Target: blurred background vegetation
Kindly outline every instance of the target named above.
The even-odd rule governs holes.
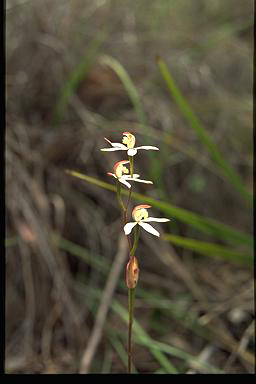
[[[138,145],[149,144],[159,146],[160,152],[141,152],[136,157],[135,169],[143,178],[155,181],[153,186],[136,185],[132,204],[151,203],[151,216],[171,218],[171,223],[156,227],[162,232],[160,240],[142,231],[138,252],[140,276],[137,292],[134,333],[134,371],[141,373],[206,373],[213,372],[254,373],[254,315],[252,249],[252,163],[253,149],[252,104],[253,0],[212,0],[128,0],[6,0],[6,339],[5,364],[7,373],[79,373],[83,357],[91,351],[90,336],[98,331],[99,337],[87,367],[89,373],[126,373],[127,313],[127,289],[124,282],[125,259],[129,256],[123,239],[119,208],[111,188],[114,184],[106,174],[122,156],[119,152],[103,153],[100,148],[106,147],[104,137],[119,143],[123,132],[128,131],[136,135]],[[85,174],[84,181],[65,173],[66,168]],[[119,269],[112,280],[110,273],[119,261]]]

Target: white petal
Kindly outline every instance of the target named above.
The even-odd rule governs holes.
[[[112,145],[112,142],[108,139],[104,137],[104,138],[108,143]]]
[[[119,177],[119,182],[123,184],[129,188],[131,188],[131,185],[126,181],[125,180],[122,176],[120,179]]]
[[[124,231],[126,235],[129,235],[131,232],[134,226],[137,225],[137,222],[131,222],[127,223],[124,227]]]
[[[154,150],[159,150],[159,148],[152,146],[139,146],[141,147],[137,147],[133,149],[140,149],[151,150],[149,149]]]
[[[148,217],[147,219],[143,219],[143,222],[168,222],[171,220],[164,218],[160,218]]]
[[[115,174],[108,172],[107,174],[114,177],[115,178],[117,178]]]
[[[103,151],[114,151],[123,150],[125,149],[119,148],[104,148],[100,150]]]
[[[136,178],[131,178],[128,180],[132,180],[138,182],[149,184],[153,184],[153,182],[151,181],[144,180]]]
[[[127,148],[124,144],[118,143],[111,143],[112,146],[118,148],[125,150],[127,150]]]
[[[137,151],[137,149],[133,148],[131,150],[130,148],[127,152],[128,156],[132,156],[136,155]]]
[[[130,175],[126,175],[124,174],[121,176],[122,180],[129,180],[131,178]]]
[[[140,177],[140,175],[138,174],[133,174],[133,176],[132,178],[130,174],[128,175],[124,175],[126,179],[136,179]]]
[[[114,143],[107,139],[107,138],[103,138],[113,147],[124,149],[126,149],[128,148],[124,145],[120,143]]]
[[[152,183],[154,182],[145,180],[139,179],[139,176],[141,175],[135,174],[134,174],[132,178],[131,175],[122,175],[122,179],[128,180],[129,181],[133,181],[140,182],[148,184],[154,184]]]
[[[159,237],[160,236],[159,232],[154,229],[151,225],[144,222],[140,221],[138,224],[142,227],[148,232],[154,235]]]

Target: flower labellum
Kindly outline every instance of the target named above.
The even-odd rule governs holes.
[[[148,217],[148,212],[146,208],[151,208],[151,206],[149,205],[139,205],[135,207],[132,212],[132,216],[134,219],[134,220],[138,222],[139,221],[143,219],[147,219]]]
[[[118,162],[114,165],[113,170],[114,168],[114,172],[117,178],[118,178],[122,177],[123,173],[125,174],[129,174],[129,172],[128,168],[124,166],[124,164],[128,164],[129,162],[129,160],[123,160]]]
[[[125,143],[129,149],[134,148],[136,139],[135,140],[135,136],[128,132],[124,132],[123,135],[124,136],[122,141],[124,145]]]

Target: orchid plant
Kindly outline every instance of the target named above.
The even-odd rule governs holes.
[[[143,146],[135,147],[136,140],[134,135],[129,132],[124,132],[123,135],[122,143],[116,143],[112,142],[106,138],[105,139],[111,146],[111,148],[104,148],[100,151],[126,151],[128,156],[128,160],[122,160],[113,165],[113,173],[110,172],[106,173],[116,179],[116,189],[118,201],[123,214],[123,229],[128,241],[129,249],[129,260],[126,267],[126,282],[128,289],[128,310],[129,314],[128,337],[128,373],[131,373],[132,358],[131,339],[132,333],[133,313],[135,297],[135,290],[139,277],[139,264],[136,255],[140,232],[140,227],[151,234],[158,237],[160,236],[159,232],[148,223],[151,222],[168,222],[170,219],[149,217],[147,209],[152,207],[144,204],[133,207],[132,214],[133,222],[128,222],[127,217],[128,209],[130,201],[132,189],[130,182],[138,182],[148,184],[154,184],[150,181],[141,179],[139,174],[134,173],[134,157],[139,149],[152,150],[159,150],[159,148],[152,146]],[[129,188],[129,193],[126,205],[124,203],[121,196],[121,184]],[[134,227],[134,233],[133,246],[129,236],[132,231]],[[127,168],[128,163],[130,169]]]

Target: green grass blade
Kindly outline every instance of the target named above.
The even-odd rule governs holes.
[[[250,254],[231,249],[220,245],[207,242],[204,242],[189,238],[179,236],[170,234],[164,234],[163,239],[171,242],[176,245],[195,251],[198,253],[228,261],[241,263],[247,265],[252,265],[253,261],[253,256]]]
[[[134,107],[139,122],[144,126],[146,125],[146,118],[143,106],[142,105],[140,98],[140,96],[135,86],[127,72],[121,64],[117,60],[110,56],[104,55],[101,58],[101,62],[106,65],[110,67],[117,75],[121,81]]]
[[[240,177],[236,172],[226,161],[220,152],[216,145],[212,140],[210,136],[195,114],[177,86],[174,81],[168,68],[166,64],[162,59],[158,57],[157,62],[162,76],[166,83],[168,89],[171,95],[179,107],[182,113],[188,122],[194,130],[198,136],[202,143],[207,149],[213,160],[217,165],[229,181],[240,193],[246,200],[248,202],[252,205],[252,196],[250,192],[244,187],[244,184]]]
[[[185,223],[190,225],[204,233],[214,236],[229,243],[234,244],[246,245],[252,247],[253,243],[253,239],[251,235],[247,234],[222,223],[216,220],[202,216],[193,212],[183,209],[166,202],[162,202],[138,193],[132,193],[133,198],[138,201],[143,203],[143,202],[157,208],[171,218],[175,218]],[[116,192],[115,186],[97,179],[80,173],[75,171],[67,170],[66,173],[95,185],[113,192]],[[121,193],[127,196],[129,192],[127,190],[121,189]]]
[[[151,145],[147,137],[147,120],[141,99],[136,87],[131,78],[123,66],[117,60],[110,56],[104,55],[101,58],[101,62],[106,65],[107,65],[114,71],[121,81],[128,95],[136,113],[139,122],[144,133],[145,139],[144,145]],[[150,172],[150,176],[153,180],[157,180],[161,185],[163,171],[162,169],[160,160],[156,157],[154,153],[149,151],[150,167],[149,165]]]
[[[70,74],[66,82],[60,92],[59,97],[53,111],[52,123],[55,125],[59,123],[68,104],[71,97],[74,93],[80,83],[82,79],[84,79],[95,60],[98,52],[104,41],[107,36],[101,32],[95,38],[90,44],[81,60],[78,64]]]
[[[166,357],[161,350],[154,348],[154,344],[152,339],[151,338],[144,330],[135,319],[133,327],[135,335],[137,340],[142,341],[142,344],[148,348],[152,354],[161,365],[162,368],[168,373],[178,373],[177,369],[175,367]],[[124,307],[120,305],[116,300],[113,304],[113,308],[116,313],[128,324],[128,313]]]
[[[209,369],[209,372],[216,372],[214,373],[221,372],[208,364],[200,362],[197,358],[190,354],[180,349],[164,343],[156,341],[149,336],[135,319],[134,321],[134,330],[136,341],[146,347],[151,348],[151,352],[155,351],[159,351],[181,359],[187,362],[193,362],[197,363],[204,368]],[[124,307],[117,301],[113,301],[112,307],[115,312],[118,313],[121,318],[127,323],[128,321],[128,313]]]
[[[52,236],[52,240],[56,246],[74,255],[86,263],[87,263],[96,269],[105,272],[109,270],[109,265],[108,265],[106,260],[102,258],[94,256],[96,255],[91,253],[83,247],[62,237],[55,233],[53,233]]]
[[[230,343],[224,340],[220,333],[207,326],[202,326],[198,320],[198,315],[196,311],[187,311],[184,307],[180,307],[178,303],[172,300],[167,299],[162,295],[151,290],[146,289],[146,290],[138,286],[137,289],[137,296],[147,302],[152,307],[160,309],[168,313],[182,325],[182,326],[198,335],[209,342],[217,339],[220,345],[226,345],[230,347]],[[86,249],[68,240],[63,238],[54,233],[53,240],[58,247],[68,252],[92,267],[104,275],[107,275],[111,266],[111,262],[104,257],[101,256],[94,253],[92,257],[88,257],[90,252]],[[119,287],[122,292],[127,292],[127,287],[123,279],[119,283]],[[93,305],[95,299],[87,297],[87,303],[89,306]],[[253,361],[253,357],[248,356],[247,361]],[[105,268],[101,267],[105,264]],[[80,279],[84,279],[82,275]]]
[[[113,331],[109,330],[108,333],[108,337],[113,347],[116,351],[117,353],[126,368],[127,362],[127,353],[122,343],[118,337]],[[135,366],[132,363],[132,369],[133,373],[138,373],[138,372]]]
[[[5,246],[6,248],[11,247],[17,245],[20,239],[20,236],[13,236],[15,237],[7,238],[5,240]]]
[[[139,298],[145,300],[152,307],[157,308],[169,313],[174,318],[183,326],[206,340],[211,342],[217,337],[219,341],[220,345],[231,345],[226,342],[218,332],[213,333],[213,329],[201,325],[198,320],[198,313],[192,311],[188,312],[185,308],[179,306],[175,301],[171,301],[153,291],[146,290],[138,286],[137,289],[137,294]],[[53,240],[58,247],[68,252],[87,264],[91,266],[104,275],[107,275],[111,266],[111,262],[101,256],[94,253],[92,257],[88,257],[90,252],[87,249],[59,236],[60,235],[54,233]],[[123,279],[119,283],[119,287],[122,292],[127,292],[127,287]],[[89,300],[88,296],[87,301],[88,306],[92,306],[94,302],[93,298]]]
[[[180,349],[164,343],[156,341],[150,337],[137,320],[134,320],[133,326],[134,336],[134,341],[148,348],[164,369],[169,373],[178,373],[176,367],[166,358],[165,353],[171,356],[179,358],[187,362],[187,363],[192,362],[196,363],[202,367],[209,370],[209,372],[221,372],[209,364],[203,363],[194,356]],[[112,308],[120,317],[128,325],[128,312],[118,301],[113,299],[111,303]],[[102,293],[99,289],[89,288],[80,283],[76,284],[78,289],[84,293],[89,290],[91,295],[98,299]]]
[[[178,373],[177,369],[174,366],[166,357],[162,351],[158,349],[154,348],[155,347],[149,343],[151,339],[143,329],[139,326],[134,319],[134,323],[133,327],[134,331],[134,335],[137,339],[138,335],[143,335],[143,339],[146,340],[147,344],[146,346],[159,363],[166,373]],[[90,295],[94,297],[95,299],[99,299],[102,293],[100,290],[90,287],[88,287],[81,283],[77,283],[76,286],[80,292],[88,294],[90,291]],[[112,309],[128,324],[128,311],[117,302],[116,300],[112,300],[111,305]],[[120,336],[124,336],[123,334]]]

